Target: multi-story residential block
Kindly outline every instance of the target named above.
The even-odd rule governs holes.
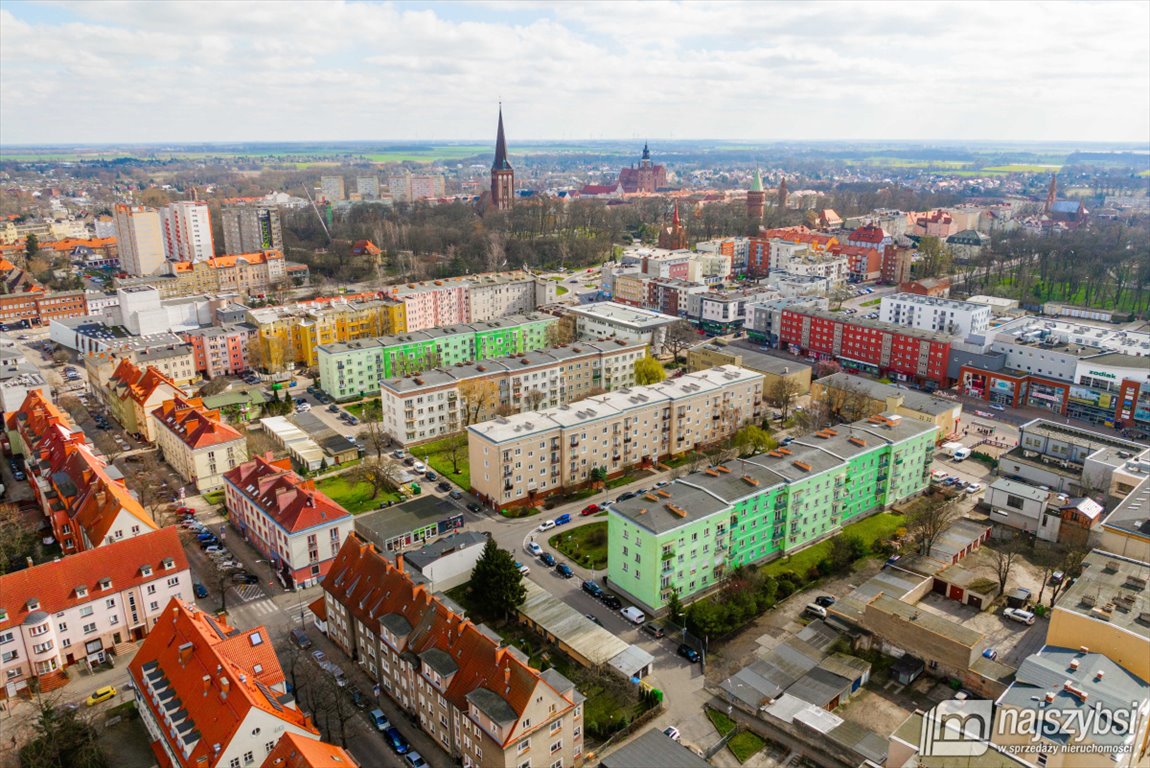
[[[898,293],[881,297],[880,318],[883,322],[964,338],[984,334],[989,327],[992,314],[989,306],[967,302],[906,293]]]
[[[183,390],[157,368],[150,366],[142,369],[126,358],[102,357],[88,367],[90,374],[89,391],[107,407],[112,416],[127,432],[138,436],[150,443],[155,441],[154,423],[150,417],[151,413],[165,401],[185,394]]]
[[[410,202],[419,200],[441,198],[446,195],[445,178],[440,174],[411,174],[405,171],[401,174],[388,177],[388,186],[393,199],[398,202]]]
[[[38,284],[30,289],[14,294],[0,295],[0,323],[14,324],[25,320],[31,325],[47,325],[54,319],[82,317],[91,313],[88,310],[85,291],[47,292]]]
[[[913,381],[929,387],[945,386],[948,381],[948,364],[951,347],[950,335],[912,329],[821,310],[788,308],[782,311],[779,336],[780,346],[796,354],[806,354],[813,359],[837,359],[844,368],[879,375],[887,375],[899,381]]]
[[[320,194],[323,199],[332,202],[346,200],[345,183],[343,176],[322,176],[320,180]]]
[[[873,412],[885,412],[934,424],[938,429],[938,440],[948,439],[959,431],[963,412],[961,403],[915,390],[882,383],[875,380],[841,372],[811,381],[812,400],[829,400],[835,413],[839,413],[837,406],[858,396],[865,398],[867,409]]]
[[[912,248],[893,244],[887,246],[883,251],[881,272],[880,279],[883,284],[892,285],[900,285],[910,277],[914,253]]]
[[[555,408],[501,418],[468,426],[469,452],[472,488],[478,496],[500,505],[534,500],[567,487],[589,482],[593,470],[604,469],[609,475],[726,439],[747,422],[760,416],[764,376],[741,368],[720,367],[647,386],[624,389]]]
[[[353,518],[347,511],[323,493],[316,490],[314,481],[304,479],[291,470],[291,459],[273,460],[270,455],[256,457],[225,473],[225,504],[229,514],[229,523],[270,562],[271,566],[287,589],[305,588],[316,584],[323,578],[345,539],[353,531]]]
[[[175,344],[167,343],[141,346],[124,350],[123,356],[132,360],[141,368],[154,367],[166,377],[180,386],[188,385],[198,379],[193,351],[191,345],[184,343]]]
[[[671,317],[686,317],[689,311],[690,301],[693,296],[704,293],[708,290],[707,286],[700,282],[685,281],[673,278],[653,278],[646,282],[647,295],[645,303],[638,305]]]
[[[845,245],[866,249],[873,249],[880,253],[893,242],[893,237],[880,226],[872,222],[855,229],[846,237]]]
[[[211,268],[216,272],[217,291],[227,293],[240,293],[250,295],[265,293],[275,287],[284,284],[287,279],[286,262],[280,250],[265,250],[254,252],[246,252],[234,255],[215,257],[208,260]]]
[[[245,437],[222,421],[219,412],[205,409],[200,398],[176,397],[165,402],[151,414],[156,426],[156,442],[166,462],[188,482],[195,484],[197,492],[216,490],[224,485],[223,475],[248,459]]]
[[[521,354],[546,347],[550,328],[559,322],[554,316],[535,313],[527,315],[514,315],[486,322],[434,328],[399,335],[329,344],[319,347],[316,356],[321,388],[338,401],[376,393],[384,379],[413,375],[432,368],[450,366],[512,354]]]
[[[129,275],[150,276],[161,273],[165,265],[164,232],[160,212],[154,208],[118,205],[114,208],[114,217],[121,269]]]
[[[635,272],[615,275],[613,282],[612,301],[634,307],[646,307],[649,295],[649,285],[655,278],[641,272]]]
[[[214,246],[208,204],[203,201],[176,201],[160,210],[164,241],[165,254],[168,260],[186,262],[206,261],[214,256]]]
[[[825,430],[792,442],[789,447],[690,474],[663,488],[610,506],[608,516],[609,578],[612,588],[626,595],[645,610],[662,611],[674,592],[683,600],[715,588],[731,569],[762,562],[802,548],[840,530],[842,526],[924,490],[928,485],[936,431],[935,426],[890,414]]]
[[[162,764],[171,768],[238,768],[262,764],[287,734],[318,741],[319,733],[306,714],[297,708],[294,697],[287,690],[285,676],[273,648],[271,635],[264,626],[242,632],[184,600],[174,599],[165,604],[161,617],[128,666],[137,710],[150,738],[152,750]]]
[[[255,205],[235,205],[223,207],[221,212],[225,254],[245,254],[270,250],[282,252],[283,248],[282,231],[278,207]]]
[[[707,333],[713,335],[723,335],[742,329],[746,320],[746,305],[760,302],[775,297],[774,292],[757,289],[750,289],[739,291],[717,291],[689,294],[686,317]]]
[[[37,677],[42,690],[52,690],[48,681],[60,670],[77,663],[102,664],[124,644],[145,638],[161,615],[162,607],[172,598],[192,600],[192,579],[177,529],[169,527],[51,562],[0,575],[0,675],[9,693],[20,693]]]
[[[739,340],[729,343],[719,340],[709,340],[689,349],[686,356],[688,372],[697,372],[721,366],[735,366],[759,373],[764,376],[764,392],[769,392],[778,381],[784,379],[790,382],[798,395],[805,395],[811,390],[811,366],[761,352],[759,345]]]
[[[485,627],[478,626],[403,572],[366,541],[354,534],[347,539],[323,584],[328,637],[378,683],[383,692],[414,719],[453,759],[468,768],[516,768],[526,765],[570,767],[582,764],[584,756],[583,697],[572,683],[554,669],[538,671]]]
[[[73,554],[138,536],[157,529],[156,523],[126,486],[123,476],[95,453],[84,434],[73,425],[69,418],[39,391],[31,392],[18,412],[9,414],[6,423],[12,453],[25,456],[28,483],[64,554]]]
[[[378,176],[373,175],[369,176],[356,176],[356,191],[361,200],[378,200],[380,197],[380,185]]]
[[[645,343],[657,354],[663,349],[667,326],[681,319],[642,308],[630,307],[613,302],[598,302],[593,304],[571,307],[565,311],[575,317],[575,330],[578,338],[585,340],[612,338]]]
[[[209,379],[219,376],[234,375],[248,371],[251,367],[249,351],[258,339],[258,328],[248,323],[235,323],[218,326],[208,326],[198,329],[185,331],[180,334],[191,347],[195,371]]]
[[[266,307],[247,311],[247,321],[257,328],[259,338],[253,349],[256,353],[251,365],[267,370],[282,370],[287,366],[300,363],[308,366],[317,365],[318,350],[321,346],[361,339],[369,339],[393,332],[396,302],[390,299],[382,300],[374,298],[374,293],[355,296],[296,303],[291,305]]]
[[[882,250],[871,247],[847,244],[832,247],[831,251],[834,255],[848,258],[848,282],[862,282],[876,280],[881,276],[882,260]]]
[[[790,273],[781,271],[774,271],[766,278],[766,285],[784,298],[828,296],[830,290],[830,282],[824,277],[816,275]]]
[[[434,328],[453,324],[493,320],[516,314],[528,313],[543,305],[554,303],[557,296],[557,284],[522,271],[503,273],[488,273],[396,286],[387,290],[385,295],[403,303],[406,331]]]
[[[583,342],[458,366],[437,368],[409,377],[384,379],[381,383],[382,424],[385,432],[400,444],[410,445],[460,431],[469,424],[492,419],[500,409],[516,412],[559,406],[604,390],[610,391],[635,385],[634,365],[646,355],[646,345],[617,340],[613,342]]]
[[[822,296],[809,296],[777,299],[747,305],[746,312],[745,330],[750,341],[763,343],[773,348],[779,347],[779,334],[781,329],[782,313],[784,309],[806,307],[826,310],[829,304],[827,298]]]
[[[165,274],[146,278],[117,278],[117,287],[130,288],[145,286],[154,288],[161,299],[166,299],[224,292],[260,296],[280,286],[306,284],[309,274],[306,265],[287,262],[279,250],[265,250],[209,258],[200,262],[167,262]]]
[[[839,244],[838,239],[834,236],[812,231],[803,226],[767,230],[758,237],[749,238],[747,245],[747,272],[752,275],[761,277],[776,269],[783,271],[795,271],[789,268],[792,261],[802,258],[813,260],[828,253],[830,249]]]

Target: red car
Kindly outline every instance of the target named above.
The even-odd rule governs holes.
[[[586,507],[580,512],[581,516],[587,516],[595,514],[601,511],[601,507],[597,504],[593,503]]]
[[[176,513],[180,515],[194,515],[195,511],[192,507],[183,506],[176,509]]]

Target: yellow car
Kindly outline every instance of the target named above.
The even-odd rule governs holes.
[[[102,702],[109,700],[117,695],[117,689],[113,686],[106,686],[98,689],[86,699],[87,706],[93,706]]]

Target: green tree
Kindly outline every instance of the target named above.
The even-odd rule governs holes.
[[[683,606],[679,597],[677,590],[672,590],[671,595],[668,601],[668,607],[669,617],[672,622],[677,623],[681,623],[684,613]]]
[[[601,486],[607,481],[607,469],[604,467],[593,467],[589,475],[593,485],[596,486]]]
[[[636,362],[634,370],[635,374],[635,381],[637,385],[647,385],[657,383],[663,381],[666,377],[666,372],[662,365],[652,356],[648,352],[648,355]]]
[[[26,236],[25,247],[25,255],[27,260],[30,260],[36,256],[40,250],[38,238],[36,234],[30,234]]]
[[[76,711],[57,707],[52,702],[37,696],[38,715],[33,725],[34,736],[19,749],[19,764],[24,768],[108,768],[110,762],[98,743],[98,734],[92,725],[80,719]]]
[[[733,440],[734,447],[743,455],[749,455],[761,453],[772,450],[776,447],[777,443],[766,430],[756,425],[750,424],[743,427],[735,433]]]
[[[841,572],[848,571],[854,562],[866,554],[866,547],[861,538],[854,534],[840,534],[831,541],[829,557],[831,566],[834,571]]]
[[[522,577],[510,552],[499,547],[493,539],[489,539],[473,570],[470,583],[470,591],[473,599],[482,613],[488,617],[506,619],[513,617],[518,606],[522,604],[526,596],[526,591],[522,583]]]

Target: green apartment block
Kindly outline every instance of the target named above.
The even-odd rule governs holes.
[[[760,563],[807,546],[840,530],[842,526],[926,489],[937,429],[933,424],[887,415],[825,430],[795,441],[788,447],[687,475],[656,491],[610,506],[608,517],[608,574],[611,585],[648,611],[663,610],[674,590],[683,601],[713,588],[731,568]]]
[[[340,402],[378,393],[381,381],[416,373],[435,367],[441,367],[538,350],[547,347],[548,328],[559,321],[556,317],[539,313],[516,315],[489,321],[416,331],[398,335],[321,345],[317,350],[320,388]]]

